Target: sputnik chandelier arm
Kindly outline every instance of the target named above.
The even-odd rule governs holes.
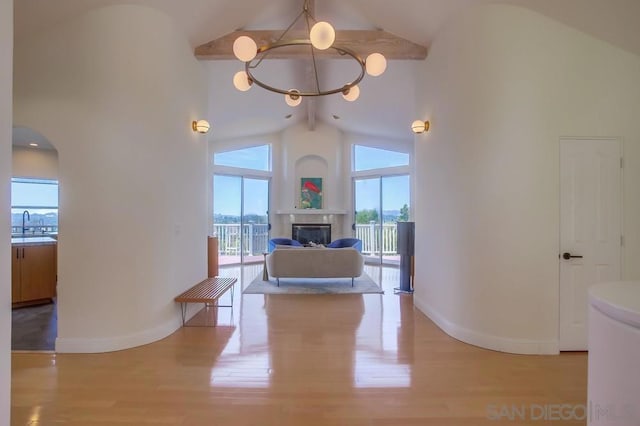
[[[315,80],[316,86],[316,92],[318,93],[321,91],[318,77],[317,68],[316,58],[314,48],[312,44],[310,47],[310,52],[311,54]],[[311,16],[308,10],[308,0],[305,0],[305,5],[304,3],[303,11],[308,11],[305,14],[307,29],[310,35],[312,28],[310,24],[310,20]],[[335,30],[332,38],[335,40]]]
[[[365,62],[355,53],[349,49],[332,46],[332,48],[342,55],[346,55],[350,56],[360,64],[361,70],[359,75],[355,80],[340,87],[322,91],[320,90],[317,78],[317,68],[314,60],[313,65],[314,75],[316,78],[316,91],[302,92],[296,92],[297,95],[302,97],[313,96],[322,96],[341,93],[355,86],[364,78],[365,72]],[[251,70],[257,68],[257,64],[250,62],[245,62],[245,71],[251,82],[267,90],[286,95],[290,94],[294,89],[287,90],[273,87],[262,82],[253,75]],[[270,51],[269,50],[287,46],[298,46],[304,44],[311,46],[310,40],[289,40],[284,42],[273,43],[267,46],[260,47],[258,50],[259,53]]]
[[[335,31],[329,23],[315,20],[309,10],[308,0],[305,0],[303,9],[276,41],[258,47],[254,40],[247,36],[238,37],[233,44],[233,50],[236,57],[245,64],[245,69],[236,73],[233,78],[234,86],[241,91],[248,91],[254,83],[258,86],[266,90],[285,95],[285,100],[288,105],[293,106],[299,105],[303,97],[323,96],[341,93],[344,98],[349,101],[355,101],[359,96],[360,91],[358,85],[366,73],[372,76],[379,76],[386,70],[386,60],[381,53],[371,53],[365,61],[354,51],[334,44],[335,40]],[[303,91],[294,88],[288,89],[279,88],[268,84],[257,78],[254,71],[268,58],[270,52],[276,49],[288,47],[289,46],[308,46],[314,76],[315,90]],[[359,75],[351,81],[337,87],[321,89],[316,60],[316,50],[320,51],[333,48],[339,55],[351,58],[358,64],[360,71]],[[287,39],[286,35],[304,15],[309,39]]]

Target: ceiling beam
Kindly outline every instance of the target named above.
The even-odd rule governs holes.
[[[389,60],[399,59],[410,60],[424,60],[427,55],[427,48],[381,30],[336,30],[336,45],[353,51],[364,59],[370,54],[376,52],[383,54]],[[259,46],[275,42],[282,34],[282,30],[257,30],[253,31],[236,31],[217,39],[196,47],[195,52],[196,58],[202,60],[211,60],[234,59],[233,50],[233,43],[237,37],[245,35],[254,39]],[[293,46],[271,50],[269,54],[269,59],[294,59],[309,56],[309,46]],[[347,55],[341,55],[333,49],[328,49],[324,51],[317,51],[317,58],[322,59],[340,59],[351,58]],[[307,31],[291,30],[287,35],[287,39],[308,39]]]
[[[312,97],[307,97],[304,101],[307,107],[307,122],[309,131],[314,131],[316,127],[316,99]]]

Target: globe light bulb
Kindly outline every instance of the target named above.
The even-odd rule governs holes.
[[[240,61],[244,62],[248,62],[255,58],[257,54],[257,45],[254,40],[247,36],[240,36],[234,41],[233,46],[233,50],[234,54]]]
[[[411,127],[412,131],[417,134],[423,133],[429,130],[429,121],[416,120],[412,123]]]
[[[205,120],[198,120],[192,122],[192,129],[197,132],[200,133],[205,134],[209,131],[210,127],[209,121]]]
[[[325,50],[331,47],[335,40],[335,31],[333,27],[327,22],[321,21],[313,25],[310,32],[310,39],[311,43],[316,49],[321,50]]]
[[[375,77],[383,74],[386,69],[387,65],[386,58],[382,54],[378,53],[372,53],[367,57],[365,62],[366,66],[366,72],[371,76]]]
[[[360,91],[359,87],[356,85],[348,89],[345,89],[342,93],[343,98],[348,101],[352,102],[358,99],[359,95],[360,95]]]
[[[242,91],[248,91],[251,87],[252,83],[249,79],[248,74],[244,71],[239,71],[234,75],[233,79],[233,83],[237,90]]]
[[[290,89],[288,94],[285,95],[285,102],[291,107],[295,107],[299,105],[302,101],[302,97],[298,94],[300,92],[299,91],[295,89]]]

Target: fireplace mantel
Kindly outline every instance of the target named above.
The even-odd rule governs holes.
[[[340,238],[351,234],[351,219],[346,210],[334,209],[282,209],[276,210],[273,219],[275,226],[275,235],[291,238],[292,225],[295,223],[320,224],[332,224],[332,238]]]
[[[289,210],[277,210],[275,214],[282,215],[329,215],[333,214],[338,215],[344,215],[348,213],[344,210],[330,209],[291,209]]]

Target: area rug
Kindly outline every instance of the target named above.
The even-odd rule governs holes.
[[[364,272],[360,277],[356,278],[352,287],[350,278],[280,278],[280,286],[277,286],[276,279],[272,277],[267,281],[262,281],[262,274],[258,275],[243,292],[243,294],[349,294],[384,293],[382,289]]]

